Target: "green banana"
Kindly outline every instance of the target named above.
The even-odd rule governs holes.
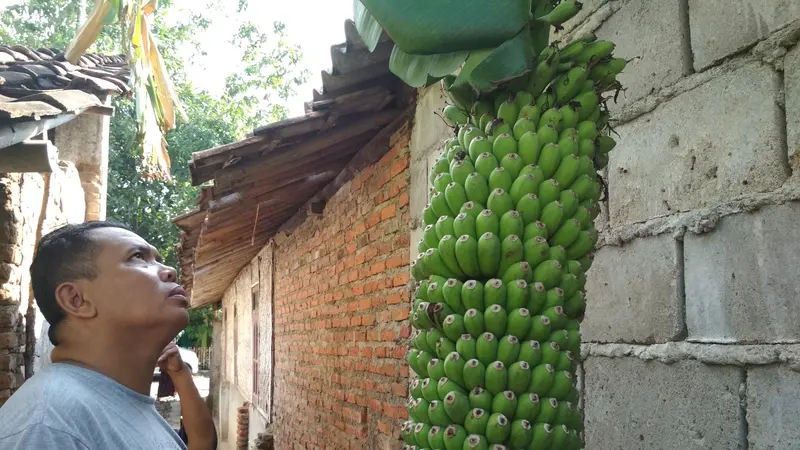
[[[466,363],[464,358],[462,358],[458,350],[455,352],[451,352],[444,361],[444,368],[445,376],[461,385],[464,385],[463,374],[463,370]],[[457,350],[458,348],[458,342],[457,344]]]
[[[501,260],[498,271],[500,273],[505,273],[505,271],[513,265],[523,260],[523,245],[520,239],[517,235],[511,234],[502,241],[501,246]]]
[[[560,226],[564,217],[563,208],[559,200],[551,202],[542,208],[542,211],[540,216],[540,220],[545,226],[547,228],[548,236],[552,236]]]
[[[433,358],[428,364],[427,370],[431,380],[436,381],[440,379],[445,376],[444,371],[444,365],[439,358]]]
[[[482,236],[487,233],[491,233],[498,236],[500,232],[500,216],[490,209],[484,209],[476,220],[476,232],[478,236]]]
[[[531,267],[535,267],[544,261],[548,259],[549,253],[549,246],[546,239],[540,236],[536,236],[527,240],[523,246],[523,258]]]
[[[535,97],[541,96],[545,89],[555,76],[560,62],[560,55],[556,54],[537,62],[536,66],[531,74],[529,83],[525,90],[530,93]]]
[[[470,159],[467,158],[462,160],[456,160],[452,163],[450,168],[450,172],[453,182],[464,186],[466,180],[469,174],[475,171],[474,165]]]
[[[510,133],[502,133],[494,140],[491,152],[496,161],[499,161],[509,154],[517,153],[518,147],[518,140]]]
[[[439,192],[434,192],[431,196],[431,206],[437,218],[443,216],[455,216],[451,210],[450,210],[446,200],[445,195]]]
[[[532,440],[533,436],[532,426],[530,422],[524,419],[519,419],[512,422],[508,441],[511,447],[515,449],[523,449],[528,448],[528,446]]]
[[[544,307],[545,309],[556,306],[563,306],[565,301],[564,292],[560,287],[556,287],[547,291],[547,300]]]
[[[503,188],[495,188],[490,194],[487,202],[487,206],[496,216],[499,220],[506,213],[514,208],[514,203],[510,194],[508,194]]]
[[[508,372],[508,389],[518,395],[522,395],[527,389],[529,385],[531,376],[532,376],[531,367],[527,361],[521,360],[510,364]],[[521,351],[522,346],[520,348]]]
[[[487,366],[485,377],[485,388],[494,395],[502,392],[506,389],[508,378],[507,370],[503,363],[499,361],[495,361]]]
[[[538,134],[535,132],[536,130],[526,132],[520,136],[516,153],[519,155],[522,160],[524,165],[529,165],[534,164],[537,162],[542,145]]]
[[[532,318],[532,323],[531,328],[525,340],[533,340],[541,342],[545,341],[551,334],[553,328],[548,317],[541,315],[537,315]]]
[[[589,75],[587,71],[581,66],[573,68],[559,79],[555,86],[556,103],[561,104],[565,104],[579,93],[580,90],[584,81],[586,81]]]
[[[575,275],[571,273],[566,273],[562,276],[562,280],[560,285],[564,293],[565,298],[569,298],[579,291],[582,287],[581,280]]]
[[[426,205],[423,209],[423,221],[425,225],[434,225],[438,219],[438,217],[434,212],[430,204],[426,204]]]
[[[491,409],[492,413],[499,413],[510,419],[513,419],[518,403],[517,397],[514,392],[507,390],[494,396],[492,400]]]
[[[457,239],[465,235],[471,236],[475,238],[477,237],[476,231],[475,218],[465,213],[459,213],[455,218],[453,224],[453,229],[454,235]]]
[[[508,315],[507,328],[507,333],[519,340],[523,339],[529,331],[532,323],[532,318],[528,309],[524,307],[520,307],[512,310]]]
[[[502,278],[503,282],[507,284],[513,282],[517,280],[523,280],[527,282],[533,281],[532,278],[532,270],[530,265],[526,261],[522,261],[517,263],[513,264],[503,273]]]
[[[616,147],[616,141],[609,136],[601,135],[596,138],[595,142],[598,155],[605,155]]]
[[[405,421],[402,426],[401,433],[402,440],[408,445],[404,446],[404,450],[409,445],[415,446],[416,442],[415,436],[413,432],[414,423],[411,421]],[[461,450],[461,448],[457,449]]]
[[[484,316],[482,312],[476,309],[469,309],[465,314],[464,318],[464,322],[467,332],[471,335],[476,339],[484,333],[485,327]]]
[[[432,429],[429,431],[428,440],[429,446],[432,448],[443,448],[444,444],[444,427],[436,425],[430,428]],[[438,409],[441,410],[441,408]]]
[[[539,156],[537,163],[543,174],[546,179],[552,178],[561,162],[562,157],[559,145],[554,143],[549,143],[544,145]]]
[[[546,225],[538,220],[527,225],[526,226],[524,232],[523,240],[526,242],[537,237],[541,237],[546,239],[548,235],[548,231]]]
[[[512,133],[511,126],[502,119],[499,118],[494,120],[487,125],[485,129],[485,134],[487,138],[490,142],[494,142],[500,135],[504,134],[508,134]]]
[[[489,187],[487,179],[477,172],[473,172],[466,179],[464,188],[463,188],[465,196],[464,203],[467,201],[472,201],[485,205],[489,197]],[[448,202],[449,206],[453,209],[453,205]]]
[[[465,385],[470,390],[478,386],[483,386],[485,382],[486,369],[485,365],[475,358],[468,360],[464,368],[463,377]]]
[[[453,235],[454,233],[453,226],[454,218],[449,216],[441,216],[434,227],[437,241],[442,239],[446,235]],[[436,247],[435,245],[430,247]]]
[[[611,55],[615,48],[615,44],[612,42],[604,40],[597,40],[587,44],[583,50],[576,59],[576,63],[581,64],[585,64],[603,59],[607,56]]]
[[[543,22],[553,26],[559,26],[578,14],[582,8],[582,3],[575,0],[566,0],[557,5],[551,12],[544,16],[536,18],[537,21]]]
[[[456,106],[452,105],[447,105],[443,111],[443,116],[448,126],[453,127],[457,125],[465,125],[469,122],[469,117],[467,113]]]
[[[528,364],[532,368],[537,366],[541,363],[542,355],[541,345],[539,341],[533,340],[523,341],[520,347],[520,353],[518,356],[519,361]]]
[[[449,234],[442,237],[440,241],[438,250],[445,265],[449,271],[459,277],[464,277],[465,273],[461,269],[457,261],[456,248],[457,240],[451,235]],[[463,312],[460,308],[460,301],[459,304],[459,308],[453,310],[457,312]]]
[[[578,239],[581,229],[581,223],[574,219],[569,219],[563,224],[553,236],[551,240],[552,245],[567,248]]]
[[[562,306],[556,306],[549,308],[545,309],[541,314],[546,317],[550,320],[552,329],[563,329],[566,325],[569,318],[566,314]]]
[[[580,316],[584,311],[586,306],[583,292],[579,291],[569,297],[564,306],[564,311],[568,316],[572,318],[576,318]]]
[[[542,180],[538,180],[531,174],[525,174],[517,177],[514,182],[513,182],[509,192],[514,205],[517,205],[522,198],[527,195],[532,193],[536,193]]]
[[[518,339],[514,335],[509,335],[499,340],[496,359],[499,361],[503,362],[507,368],[517,361],[517,358],[520,351],[520,344]]]
[[[470,149],[472,141],[476,138],[480,137],[483,138],[487,138],[486,134],[482,128],[467,125],[466,128],[467,128],[464,135],[464,141],[462,142],[462,146],[467,149]]]
[[[463,205],[459,212],[459,213],[463,213],[468,215],[474,219],[478,216],[483,209],[483,206],[472,201],[469,201]]]
[[[536,105],[535,100],[531,94],[531,101],[525,104],[520,107],[520,112],[519,117],[528,119],[537,124],[540,117],[541,112]],[[526,94],[530,95],[530,93],[525,92]],[[520,94],[524,92],[524,91],[521,91]]]
[[[434,185],[434,189],[438,192],[444,193],[447,186],[452,180],[452,179],[449,173],[439,173],[436,177],[433,184]]]
[[[426,423],[417,423],[414,429],[415,439],[417,443],[419,449],[428,448],[429,446],[428,436],[430,432],[431,426]]]
[[[551,448],[566,448],[570,438],[569,436],[570,430],[565,425],[561,425],[554,427],[552,440],[551,443]]]
[[[448,354],[456,350],[455,342],[444,336],[437,340],[436,345],[436,355],[440,358],[438,359],[444,360]]]
[[[490,232],[483,233],[478,243],[478,262],[480,270],[482,276],[486,278],[494,276],[497,272],[501,261],[501,251],[502,247],[499,238],[494,234]]]
[[[491,190],[500,189],[505,191],[510,189],[513,183],[512,179],[508,171],[503,167],[499,166],[490,173],[489,180],[489,186]]]
[[[520,214],[517,210],[511,209],[500,217],[499,230],[499,237],[503,240],[513,235],[518,237],[523,235],[524,229],[524,223]]]
[[[553,424],[557,415],[559,403],[557,399],[550,397],[542,398],[538,421]]]
[[[555,447],[551,447],[553,429],[551,425],[547,423],[538,423],[533,426],[533,436],[530,444],[528,448],[531,449],[550,449]]]
[[[533,368],[530,383],[528,387],[528,392],[541,396],[548,392],[554,382],[555,372],[552,366],[548,364],[541,364]],[[541,408],[540,413],[541,415]]]
[[[594,248],[598,240],[598,234],[595,228],[591,228],[580,232],[577,239],[566,249],[566,258],[573,260],[579,260]]]
[[[562,137],[561,136],[558,143],[561,156],[563,158],[567,156],[572,155],[578,156],[580,150],[579,145],[579,137],[568,134]],[[575,135],[578,132],[573,128],[568,130],[575,130]]]
[[[421,387],[423,398],[428,402],[438,401],[438,391],[437,382],[432,380],[431,378],[425,378],[422,382]]]
[[[561,184],[555,178],[551,178],[540,184],[538,194],[537,194],[541,204],[546,208],[552,203],[559,199],[561,194]]]
[[[524,280],[514,280],[506,286],[507,288],[507,299],[505,308],[513,313],[516,309],[523,308],[527,305],[528,291],[528,283]]]
[[[570,154],[563,158],[558,168],[554,174],[553,179],[558,182],[559,186],[568,186],[577,178],[581,160],[577,155]]]
[[[486,180],[488,185],[488,179],[491,173],[495,168],[499,167],[498,161],[493,154],[487,152],[485,153],[481,153],[476,160],[475,165],[476,172],[482,176]],[[485,201],[481,203],[485,203]]]
[[[488,442],[481,431],[481,434],[470,434],[467,439],[464,443],[463,450],[489,450],[489,446]],[[488,423],[488,413],[486,422]],[[485,425],[483,428],[485,429]],[[475,426],[478,427],[478,425]]]
[[[507,304],[507,286],[502,280],[494,278],[487,281],[484,287],[484,302],[486,307],[488,308],[496,304],[504,308]]]
[[[454,278],[458,276],[448,269],[443,260],[438,248],[430,248],[425,253],[425,266],[430,269],[433,274],[439,275],[448,278]]]
[[[540,407],[540,399],[538,395],[534,393],[529,393],[519,396],[518,400],[517,409],[514,416],[519,420],[526,420],[532,423],[535,423],[539,413]]]
[[[480,386],[478,386],[471,390],[469,396],[469,404],[472,409],[479,408],[487,411],[491,410],[493,401],[493,395]]]
[[[468,201],[464,185],[452,181],[447,187],[445,191],[445,198],[450,211],[458,211],[462,205]],[[466,179],[464,181],[466,184]]]
[[[497,117],[505,122],[505,123],[512,124],[516,122],[519,112],[519,107],[515,101],[514,97],[509,96],[507,100],[500,104],[499,108],[497,110]]]
[[[514,139],[518,141],[522,138],[522,136],[529,132],[535,132],[537,128],[537,122],[535,122],[531,119],[527,117],[521,117],[515,122],[512,130]]]
[[[486,439],[491,444],[502,444],[509,436],[511,429],[511,425],[507,417],[500,413],[492,413],[488,422],[486,430]]]
[[[430,401],[428,413],[431,422],[437,430],[442,426],[446,426],[450,424],[450,420],[441,402],[437,400]],[[429,432],[428,438],[430,446],[430,436],[434,431],[433,426]]]
[[[504,336],[507,325],[508,316],[505,309],[499,305],[495,304],[487,308],[484,314],[484,321],[487,332],[497,336]]]
[[[456,342],[456,352],[462,356],[464,360],[472,359],[477,355],[475,350],[477,341],[473,338],[471,334],[467,331],[466,333],[462,334]]]
[[[411,401],[408,408],[410,416],[419,422],[424,423],[430,421],[428,414],[428,409],[429,403],[423,398],[418,398]]]
[[[585,48],[586,42],[579,40],[574,40],[559,50],[559,52],[562,61],[566,61],[577,57],[583,50]]]
[[[542,148],[548,144],[555,144],[560,140],[559,131],[552,125],[548,124],[538,129],[537,134],[539,138]],[[541,154],[538,158],[541,159]]]
[[[568,104],[566,104],[559,108],[559,112],[561,113],[562,117],[562,125],[564,129],[571,129],[576,127],[579,121],[579,113],[575,108]]]
[[[467,391],[456,382],[446,377],[442,377],[438,382],[438,395],[440,399],[444,399],[449,393],[454,392],[458,392],[467,395]]]
[[[477,358],[483,365],[488,367],[497,358],[498,342],[494,334],[489,332],[485,332],[478,337],[476,345],[476,350]]]
[[[541,128],[547,125],[551,125],[556,131],[560,132],[564,127],[564,122],[563,117],[561,113],[557,107],[553,107],[543,112],[538,123],[538,127]]]
[[[431,248],[438,247],[439,240],[435,225],[427,225],[423,230],[423,241],[427,247],[427,248]],[[441,216],[444,217],[449,217],[447,216]]]
[[[443,402],[444,409],[452,422],[459,424],[463,424],[470,411],[470,405],[469,398],[461,392],[453,391],[446,395]]]
[[[580,201],[577,195],[572,190],[566,189],[561,192],[559,200],[562,206],[563,216],[566,217],[574,217],[580,206]]]
[[[482,153],[491,152],[493,144],[486,137],[478,136],[473,138],[469,145],[469,151],[468,149],[469,156],[473,161],[477,161],[478,158]]]
[[[465,234],[458,238],[456,242],[456,258],[459,266],[465,274],[471,277],[476,277],[481,275],[480,268],[478,262],[478,242],[473,236]]]
[[[451,340],[455,342],[466,332],[464,325],[463,319],[463,315],[457,314],[453,314],[446,317],[443,326],[443,330],[445,335]]]
[[[483,295],[484,297],[484,285],[480,282],[476,280],[469,280],[463,284],[461,297],[463,305],[466,310],[475,309],[482,312],[485,309]]]
[[[511,180],[516,179],[521,171],[525,164],[523,160],[519,156],[517,153],[510,153],[500,158],[500,166],[504,168],[508,173]],[[513,186],[513,180],[512,183]]]

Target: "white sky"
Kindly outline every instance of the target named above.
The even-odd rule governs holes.
[[[331,62],[330,53],[330,46],[344,42],[344,21],[352,16],[352,0],[249,0],[248,19],[257,23],[265,30],[271,30],[273,21],[283,21],[286,25],[287,40],[291,43],[300,45],[303,53],[301,68],[307,68],[311,73],[307,84],[298,88],[295,97],[289,100],[290,117],[304,114],[303,103],[312,99],[312,90],[321,86],[321,70],[328,70]],[[224,85],[224,79],[235,67],[240,57],[235,50],[228,42],[237,28],[236,18],[214,17],[211,32],[201,37],[202,47],[209,55],[196,67],[192,67],[187,71],[193,83],[199,88],[217,93]],[[176,0],[176,6],[180,9],[191,9],[197,0]],[[20,2],[18,0],[0,0],[0,14],[4,7]],[[234,12],[238,0],[225,0]]]

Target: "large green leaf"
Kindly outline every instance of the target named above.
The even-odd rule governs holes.
[[[362,4],[360,0],[354,0],[354,20],[356,28],[361,38],[364,42],[370,52],[373,52],[376,48],[382,32],[383,31],[380,25],[374,18],[367,8]]]
[[[419,55],[406,53],[397,46],[394,46],[389,62],[390,70],[408,85],[416,88],[428,86],[438,81],[445,76],[452,73],[460,67],[470,53],[468,52],[459,52],[431,55]]]
[[[400,49],[409,54],[426,55],[448,53],[495,47],[517,35],[528,22],[531,16],[530,0],[496,0],[489,2],[483,0],[361,0],[377,21]]]
[[[489,91],[495,89],[500,84],[509,81],[522,75],[531,70],[534,54],[530,30],[526,28],[513,38],[500,45],[478,63],[469,75],[469,82],[477,91]]]

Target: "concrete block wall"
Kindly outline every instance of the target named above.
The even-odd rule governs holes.
[[[800,448],[800,408],[796,404],[800,342],[800,286],[796,268],[800,262],[800,159],[800,3],[790,0],[724,2],[719,0],[596,0],[585,2],[585,10],[554,37],[564,40],[589,31],[617,43],[617,55],[633,59],[620,79],[627,90],[609,104],[619,139],[608,168],[609,195],[599,251],[588,274],[586,320],[583,326],[583,397],[587,450],[625,449],[755,450]]]
[[[800,2],[789,0],[723,2],[719,0],[585,0],[583,11],[552,38],[566,40],[590,31],[617,44],[617,55],[634,59],[620,78],[627,90],[609,102],[619,143],[606,170],[610,197],[596,223],[602,229],[600,246],[587,280],[587,315],[583,325],[582,378],[587,450],[631,449],[756,450],[800,448],[800,408],[796,401],[800,379],[800,286],[796,268],[800,265],[800,75]],[[421,91],[411,146],[411,250],[422,235],[422,207],[427,203],[428,172],[450,132],[433,113],[447,104],[438,85]]]

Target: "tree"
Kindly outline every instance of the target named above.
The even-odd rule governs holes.
[[[257,126],[287,118],[287,110],[277,102],[287,100],[310,74],[295,69],[301,57],[300,49],[288,43],[283,25],[276,22],[268,32],[252,22],[243,21],[230,40],[231,45],[243,53],[243,69],[228,76],[223,94],[216,96],[194,89],[184,70],[186,63],[179,50],[184,46],[195,50],[187,58],[199,57],[202,50],[194,42],[194,37],[211,25],[211,18],[223,14],[247,14],[247,4],[242,2],[235,12],[227,12],[218,0],[209,0],[206,8],[197,8],[181,20],[168,23],[164,18],[171,10],[173,2],[161,0],[160,9],[155,13],[152,29],[159,43],[164,62],[170,73],[189,120],[177,123],[175,128],[165,134],[171,165],[171,180],[144,178],[141,164],[142,148],[137,136],[138,127],[134,102],[126,98],[114,99],[116,111],[111,120],[107,214],[109,219],[125,223],[159,249],[168,265],[179,267],[175,247],[178,242],[179,229],[169,220],[192,210],[199,188],[192,186],[188,165],[192,153],[239,140]],[[70,0],[29,0],[4,10],[0,23],[0,42],[64,49],[72,39],[78,26],[78,10]],[[192,344],[197,345],[210,338],[210,309],[190,310],[190,324],[185,333]],[[112,29],[106,27],[95,42],[93,52],[117,53],[118,43]]]

